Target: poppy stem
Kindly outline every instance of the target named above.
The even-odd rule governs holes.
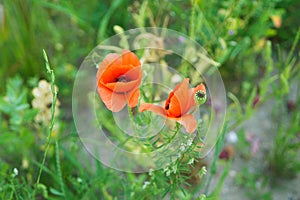
[[[127,106],[128,108],[129,117],[132,124],[133,133],[136,134],[136,128],[133,114],[132,109],[131,107]]]
[[[169,138],[168,143],[170,143],[176,136],[182,126],[182,125],[177,122],[176,123],[176,128],[173,135]]]
[[[198,106],[195,105],[193,109],[190,113],[191,114],[192,114],[196,111],[198,110]]]

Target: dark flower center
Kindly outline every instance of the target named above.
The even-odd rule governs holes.
[[[126,79],[126,75],[123,75],[119,76],[116,80],[116,82],[128,82],[127,77]]]
[[[200,99],[204,98],[206,94],[204,93],[206,92],[201,91],[197,91],[195,95],[196,95],[196,97]]]
[[[167,110],[169,109],[169,105],[168,103],[165,107],[166,111]]]

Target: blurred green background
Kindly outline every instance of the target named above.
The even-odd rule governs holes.
[[[298,97],[291,102],[285,98],[291,91],[280,87],[299,84],[299,45],[297,41],[297,31],[299,38],[300,16],[300,0],[212,0],[208,1],[200,0],[185,1],[151,0],[136,1],[124,0],[92,0],[88,1],[54,0],[0,0],[0,81],[0,121],[0,199],[27,199],[31,196],[41,162],[47,136],[47,126],[35,123],[33,119],[37,112],[30,104],[33,98],[32,91],[41,79],[48,79],[42,50],[45,49],[55,73],[59,93],[60,109],[58,135],[56,139],[60,145],[51,144],[45,168],[36,198],[45,199],[96,198],[100,195],[101,199],[130,198],[131,192],[137,191],[136,187],[147,179],[145,174],[135,178],[133,174],[119,178],[121,173],[106,169],[98,162],[94,165],[96,172],[81,165],[82,161],[77,160],[78,154],[82,154],[82,148],[74,127],[71,110],[71,101],[73,81],[82,61],[95,46],[108,37],[117,34],[114,30],[115,24],[126,30],[133,28],[153,26],[164,27],[184,33],[201,44],[208,52],[212,59],[220,63],[220,71],[228,91],[239,100],[246,117],[242,117],[242,112],[238,117],[234,114],[228,118],[244,120],[252,114],[255,106],[244,107],[249,101],[251,91],[256,87],[256,96],[262,102],[267,99],[266,91],[257,91],[266,89],[268,75],[279,73],[278,92],[272,88],[272,97],[278,100],[276,106],[281,107],[286,115],[289,111],[284,106],[289,104],[295,111],[299,110],[299,101]],[[270,160],[271,171],[274,170],[275,176],[284,171],[283,176],[290,177],[288,170],[293,169],[292,177],[299,173],[299,143],[290,143],[300,138],[295,133],[299,131],[299,115],[293,114],[291,118],[291,126],[285,125],[278,131],[291,130],[287,141],[282,140],[288,136],[281,132],[278,137],[270,138],[278,146],[285,141],[287,150],[280,150]],[[294,167],[286,169],[284,165],[298,155]],[[13,179],[10,175],[15,167],[19,167],[19,179]],[[282,162],[281,158],[288,154],[289,148],[293,149],[292,157]],[[152,194],[158,196],[165,191],[158,190]],[[125,191],[124,196],[118,195],[118,191]],[[121,185],[114,185],[115,180],[119,180]],[[237,103],[233,97],[229,103]],[[63,174],[54,174],[57,170]]]

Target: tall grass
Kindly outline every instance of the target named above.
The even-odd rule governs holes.
[[[51,86],[52,95],[53,95],[52,99],[51,110],[51,120],[48,132],[47,138],[45,151],[43,156],[43,160],[42,160],[37,178],[35,185],[35,188],[33,194],[33,200],[35,197],[36,189],[37,189],[40,182],[40,180],[44,167],[47,155],[49,150],[51,139],[51,134],[52,134],[55,121],[55,109],[57,98],[57,92],[55,88],[55,76],[53,71],[50,66],[46,52],[43,49],[43,56],[44,56],[47,73],[49,74]],[[62,196],[64,196],[64,187],[61,172],[59,154],[59,146],[57,141],[55,141],[56,153],[56,164],[58,172],[58,175],[62,192]]]

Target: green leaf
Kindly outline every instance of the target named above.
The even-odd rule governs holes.
[[[29,106],[26,102],[26,104],[23,104],[19,105],[15,108],[17,112],[18,111],[20,111],[25,109],[30,107]]]
[[[9,103],[4,100],[5,99],[0,99],[0,111],[1,111],[7,114],[10,113],[10,107]]]
[[[123,0],[114,0],[109,8],[106,13],[104,17],[102,18],[100,26],[98,32],[97,40],[99,41],[103,40],[105,36],[105,32],[107,29],[108,24],[110,19],[113,14],[115,14],[116,9],[123,3]]]
[[[162,196],[163,199],[166,195],[167,195],[171,188],[170,184],[165,190]]]
[[[50,190],[51,193],[58,196],[64,196],[64,193],[61,192],[51,187]]]
[[[230,92],[228,92],[227,96],[233,101],[238,113],[240,114],[238,115],[242,115],[243,113],[241,104],[237,97],[232,93]]]
[[[250,117],[253,111],[252,106],[253,106],[253,102],[257,94],[257,89],[255,86],[251,92],[248,98],[248,99],[245,110],[246,115]]]
[[[223,172],[215,189],[207,198],[207,199],[216,200],[220,199],[220,195],[223,184],[229,172],[231,165],[232,161],[228,161],[226,164],[226,167]]]
[[[32,121],[35,117],[37,115],[38,111],[37,109],[32,109],[34,108],[26,110],[26,112],[24,114],[23,118],[24,122],[32,122]]]
[[[1,133],[0,136],[0,144],[11,144],[13,140],[14,141],[16,137],[16,136],[15,134],[7,132],[8,133]]]
[[[280,74],[280,78],[281,86],[283,94],[287,94],[289,91],[289,84],[287,78],[283,75],[285,74]]]
[[[27,148],[32,146],[34,143],[35,139],[34,135],[31,130],[30,130],[26,128],[23,128],[19,131],[21,132],[20,137],[19,137],[23,145],[25,145]]]

